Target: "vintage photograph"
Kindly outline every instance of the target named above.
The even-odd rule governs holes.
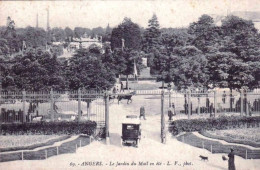
[[[139,0],[117,0],[43,1],[0,1],[0,170],[49,170],[53,169],[72,170],[84,169],[91,170],[243,170],[260,170],[260,0]]]

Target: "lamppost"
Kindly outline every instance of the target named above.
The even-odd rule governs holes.
[[[190,119],[191,111],[192,113],[191,106],[191,92],[190,87],[192,83],[190,82],[192,81],[189,81],[184,84],[186,85],[188,92],[188,103],[186,109],[189,109],[187,110],[188,112],[188,119]]]
[[[171,107],[171,84],[169,83],[167,87],[169,94],[169,107]]]

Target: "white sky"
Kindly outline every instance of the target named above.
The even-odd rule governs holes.
[[[78,26],[90,28],[101,26],[106,27],[108,23],[113,27],[117,25],[122,21],[124,17],[130,17],[132,21],[137,23],[143,27],[147,27],[148,20],[151,18],[153,13],[156,13],[160,23],[161,27],[179,27],[188,26],[191,22],[195,21],[203,14],[215,14],[226,15],[229,8],[232,11],[260,11],[260,0],[175,0],[167,1],[169,0],[157,1],[140,1],[136,0],[130,1],[100,1],[94,0],[90,1],[31,1],[25,1],[27,2],[19,1],[0,1],[0,26],[5,25],[7,16],[10,16],[15,22],[17,27],[36,26],[36,17],[37,11],[39,16],[39,26],[45,28],[46,28],[46,9],[49,5],[50,15],[50,27],[64,27],[68,26],[73,29],[74,27]]]

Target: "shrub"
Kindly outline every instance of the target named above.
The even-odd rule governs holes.
[[[1,127],[1,134],[4,135],[9,135],[7,134],[14,135],[35,134],[42,134],[46,135],[57,134],[59,135],[64,134],[69,135],[82,134],[93,135],[95,130],[97,126],[96,122],[92,121],[88,121],[84,122],[41,122],[29,123],[19,124],[15,123],[11,124],[2,124]]]
[[[169,131],[174,135],[177,135],[182,132],[202,131],[203,130],[213,130],[217,129],[218,130],[222,130],[231,128],[235,128],[243,126],[250,127],[258,127],[260,122],[260,117],[239,117],[231,116],[229,117],[223,116],[218,118],[198,119],[192,119],[190,120],[184,119],[173,121],[169,127]]]

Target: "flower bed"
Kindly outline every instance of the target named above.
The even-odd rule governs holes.
[[[54,135],[52,134],[59,135],[65,134],[67,135],[71,135],[82,134],[93,135],[95,130],[97,126],[96,122],[92,121],[86,121],[84,122],[41,122],[29,123],[19,124],[15,123],[11,124],[2,124],[1,127],[1,134],[4,135],[22,135],[26,134],[49,135]]]
[[[198,119],[190,119],[192,120],[182,119],[171,122],[170,127],[169,125],[169,130],[173,135],[177,135],[182,132],[191,132],[195,131],[212,130],[222,130],[227,129],[240,128],[259,127],[260,121],[260,117],[237,117],[231,116],[229,117],[223,116],[218,118]]]
[[[223,140],[229,143],[237,143],[242,144],[249,145],[253,147],[260,147],[260,133],[259,135],[260,128],[250,128],[246,129],[233,129],[225,130],[207,131],[202,131],[199,133],[207,137],[216,139]]]

